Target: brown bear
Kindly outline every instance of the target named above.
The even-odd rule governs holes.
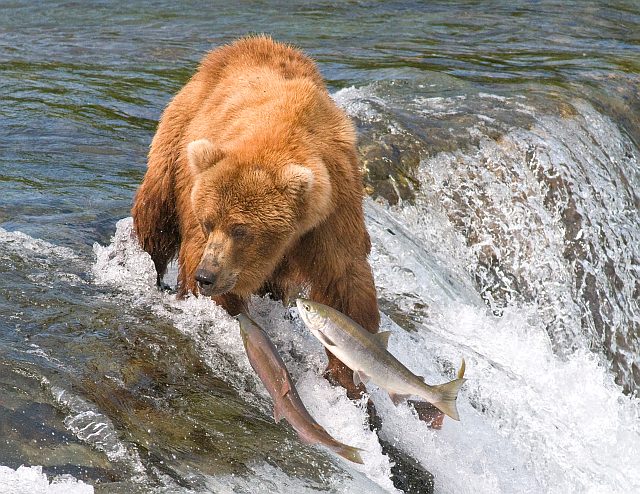
[[[243,311],[250,294],[270,292],[283,299],[297,287],[308,287],[310,298],[341,310],[371,332],[378,332],[379,316],[374,283],[368,259],[370,241],[363,218],[363,183],[357,160],[353,125],[331,98],[313,61],[296,49],[263,36],[245,38],[206,54],[195,74],[165,109],[150,148],[147,171],[135,198],[132,213],[138,240],[154,261],[160,283],[170,261],[178,254],[178,289],[180,297],[190,292],[211,297],[233,315]],[[330,354],[326,377],[346,388],[350,397],[358,397],[364,389],[354,386],[351,371]]]

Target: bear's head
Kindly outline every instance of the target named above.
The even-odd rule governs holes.
[[[235,156],[217,149],[207,138],[189,143],[187,150],[187,158],[193,178],[191,204],[201,232],[191,232],[197,236],[202,233],[205,243],[204,251],[195,275],[200,293],[209,296],[230,292],[246,297],[260,288],[279,263],[292,243],[326,217],[331,197],[331,185],[325,167],[310,168],[296,163],[243,163]]]

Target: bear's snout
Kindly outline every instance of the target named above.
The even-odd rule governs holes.
[[[194,277],[197,283],[199,293],[205,296],[214,296],[223,294],[233,289],[236,284],[238,276],[233,273],[228,273],[224,270],[213,270],[202,266],[197,269]]]
[[[195,278],[198,283],[202,286],[215,285],[217,278],[217,274],[203,268],[199,268],[195,274]]]
[[[195,277],[199,291],[202,295],[209,296],[214,296],[226,292],[228,287],[221,287],[220,273],[201,267],[196,270]]]

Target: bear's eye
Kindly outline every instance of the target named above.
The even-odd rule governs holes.
[[[205,221],[201,223],[201,226],[206,235],[209,235],[213,229],[213,226],[211,222],[209,221]]]
[[[235,239],[239,240],[244,238],[248,236],[248,230],[247,226],[240,224],[233,226],[230,231],[231,236]]]

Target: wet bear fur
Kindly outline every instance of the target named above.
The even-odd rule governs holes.
[[[164,110],[150,149],[147,172],[136,195],[132,211],[135,231],[143,249],[152,256],[160,282],[169,262],[178,255],[178,295],[190,293],[210,296],[232,315],[242,311],[250,294],[270,292],[283,299],[301,285],[308,288],[310,298],[342,311],[373,333],[378,330],[379,318],[374,282],[368,259],[370,240],[364,224],[362,179],[356,156],[354,125],[331,98],[313,61],[296,49],[263,36],[245,38],[206,54],[197,71]],[[329,354],[328,377],[344,386],[353,398],[363,389],[354,386],[349,370]]]

